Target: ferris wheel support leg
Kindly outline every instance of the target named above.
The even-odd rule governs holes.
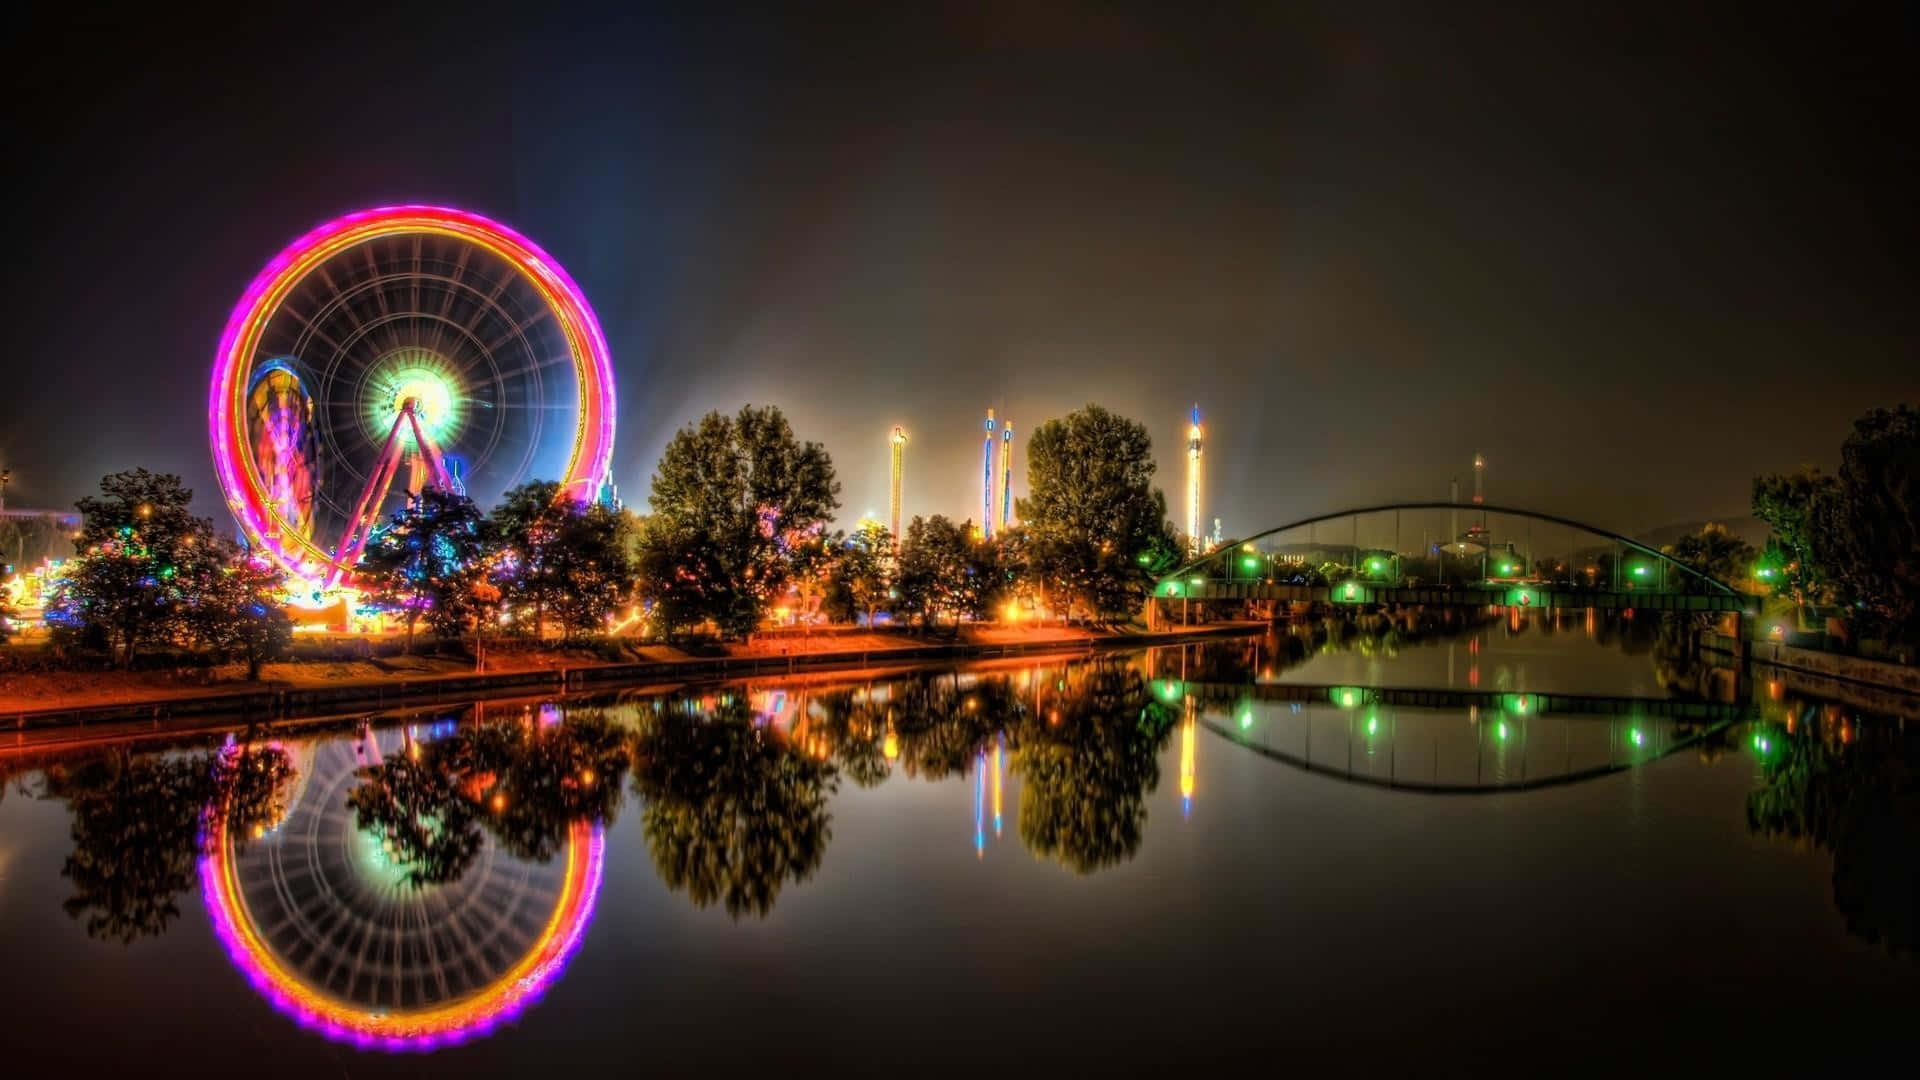
[[[434,483],[443,490],[451,492],[453,488],[451,477],[445,465],[443,456],[438,447],[424,431],[412,409],[403,409],[403,414],[411,425],[417,444],[427,456]]]
[[[407,415],[404,411],[401,416],[396,417],[383,447],[379,466],[369,478],[348,524],[348,531],[328,576],[328,585],[337,585],[346,572],[357,560],[371,531],[370,525],[364,520],[370,506],[376,506],[385,500],[402,453],[398,438],[402,422]]]

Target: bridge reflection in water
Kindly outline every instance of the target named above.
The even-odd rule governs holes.
[[[1750,706],[1644,698],[1300,685],[1194,683],[1160,680],[1156,690],[1168,698],[1203,702],[1198,723],[1214,734],[1280,763],[1351,782],[1439,794],[1508,792],[1576,783],[1633,768],[1715,737],[1731,725],[1755,715]]]

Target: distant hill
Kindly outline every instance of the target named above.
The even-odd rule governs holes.
[[[1768,535],[1768,527],[1764,522],[1750,514],[1736,516],[1697,520],[1669,525],[1647,531],[1633,538],[1656,549],[1673,543],[1683,536],[1698,532],[1709,520],[1719,522],[1737,537],[1756,547],[1763,545]]]

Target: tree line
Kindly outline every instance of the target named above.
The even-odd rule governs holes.
[[[464,640],[481,657],[490,635],[575,640],[604,633],[619,611],[641,612],[654,634],[670,641],[696,633],[732,641],[753,633],[785,606],[838,622],[873,622],[883,612],[926,630],[989,617],[1006,603],[1041,607],[1069,618],[1108,625],[1137,615],[1157,574],[1178,563],[1180,547],[1154,479],[1151,441],[1145,426],[1093,404],[1038,427],[1027,446],[1030,495],[1017,506],[1022,524],[988,541],[970,520],[916,516],[897,539],[877,523],[830,531],[841,487],[822,444],[800,440],[778,407],[748,405],[732,415],[712,412],[674,434],[653,476],[647,517],[564,498],[559,484],[541,480],[513,488],[487,513],[465,495],[428,486],[373,531],[354,574],[367,603],[397,618],[409,650],[421,628],[443,640]],[[247,662],[250,676],[289,648],[292,626],[281,602],[290,582],[262,553],[247,551],[191,512],[191,493],[177,477],[137,469],[104,477],[100,494],[80,500],[79,554],[56,587],[45,618],[62,642],[88,644],[130,667],[138,655],[161,648],[196,649]]]

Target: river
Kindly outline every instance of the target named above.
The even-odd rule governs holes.
[[[559,1064],[628,1064],[665,1075],[797,1069],[850,1073],[1151,1072],[1204,1065],[1335,1064],[1364,1071],[1658,1067],[1693,1061],[1829,1067],[1906,1046],[1905,1023],[1920,1002],[1920,743],[1910,721],[1677,666],[1653,624],[1535,614],[1394,630],[1343,625],[1127,654],[701,686],[389,715],[317,732],[252,732],[0,761],[0,997],[9,1066],[84,1075],[159,1068],[202,1075],[531,1075]]]

